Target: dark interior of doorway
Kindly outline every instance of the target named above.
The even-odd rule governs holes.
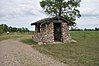
[[[62,37],[61,28],[61,23],[54,23],[54,41],[56,42],[58,42],[56,41],[61,42],[61,35]]]

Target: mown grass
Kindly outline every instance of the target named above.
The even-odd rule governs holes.
[[[78,42],[76,43],[65,44],[51,45],[37,45],[32,47],[35,48],[41,52],[42,53],[53,56],[55,59],[70,65],[71,66],[99,66],[99,34],[98,30],[96,33],[96,31],[90,32],[89,31],[85,32],[79,31],[80,32],[75,31],[77,32],[70,32],[71,35],[73,39],[74,39]]]

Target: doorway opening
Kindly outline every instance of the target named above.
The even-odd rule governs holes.
[[[61,42],[62,33],[61,30],[61,23],[54,23],[54,41],[57,42]]]

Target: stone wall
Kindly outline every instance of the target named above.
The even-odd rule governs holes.
[[[62,26],[61,24],[62,30],[62,41],[63,43],[67,43],[71,41],[71,38],[69,34],[69,26],[66,24],[68,23],[62,22]]]
[[[46,36],[45,37],[47,42],[53,43],[54,41],[54,29],[53,22],[51,22],[51,23],[47,25],[46,34]]]
[[[36,30],[34,36],[33,35],[33,40],[38,42],[49,43],[53,43],[54,41],[54,34],[53,30],[54,32],[53,28],[54,30],[53,26],[53,22],[49,23],[51,24],[47,24],[40,26],[41,28],[40,27],[40,32],[39,34]],[[36,27],[35,29],[37,29]]]
[[[33,38],[34,41],[39,42],[40,42],[42,38],[41,39],[42,35],[40,32],[38,32],[37,28],[38,30],[37,25],[35,25],[35,32],[32,38]]]
[[[40,24],[40,32],[38,34],[37,29],[37,27],[35,27],[36,30],[34,36],[33,35],[33,40],[37,42],[48,43],[55,43],[54,40],[54,25],[52,21],[50,24],[46,24],[41,26]],[[61,27],[62,35],[61,39],[63,43],[67,43],[71,41],[71,38],[68,32],[69,32],[69,27],[66,22],[62,22]]]

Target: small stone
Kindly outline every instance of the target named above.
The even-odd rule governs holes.
[[[71,40],[72,43],[77,43],[77,41],[75,40]]]
[[[38,45],[42,45],[44,43],[42,42],[38,42]]]

